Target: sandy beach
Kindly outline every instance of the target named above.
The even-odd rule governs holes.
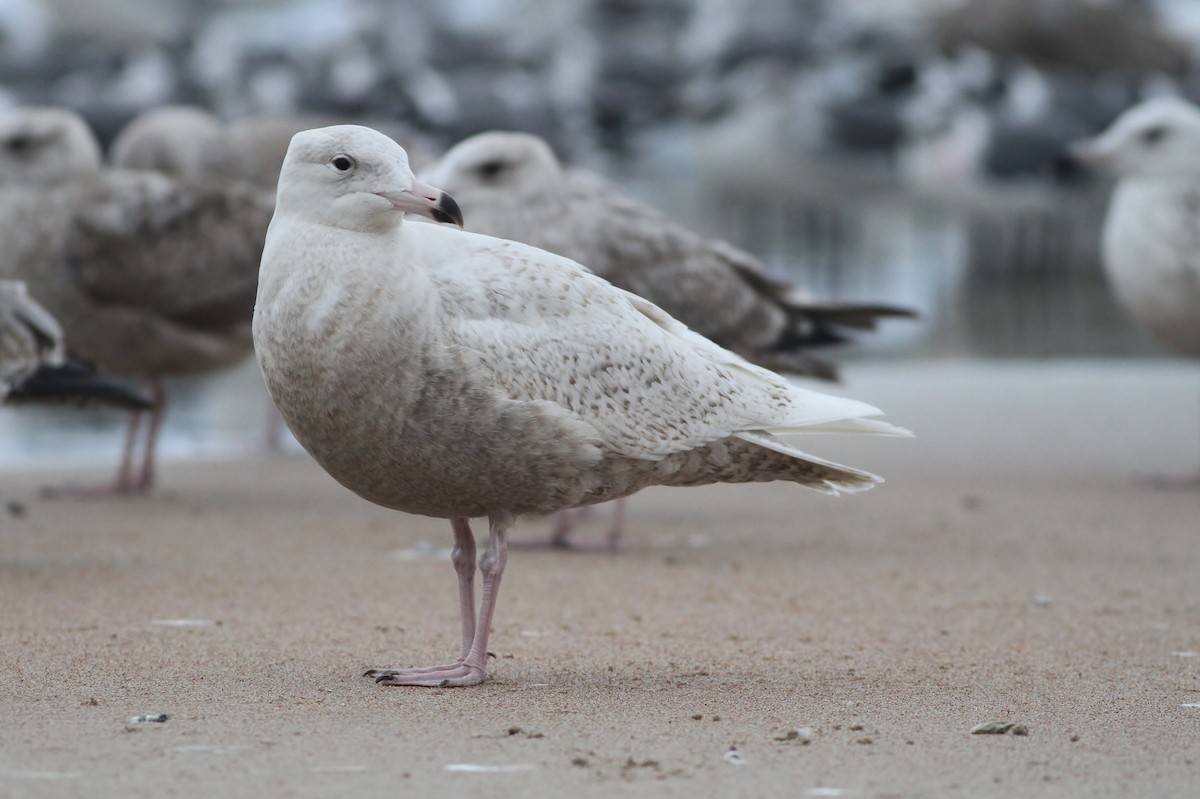
[[[847,393],[877,404],[918,435],[914,440],[814,438],[811,452],[883,474],[888,483],[866,494],[834,499],[784,484],[649,490],[633,498],[626,548],[617,554],[516,551],[511,555],[493,631],[493,680],[466,690],[383,688],[360,676],[369,667],[416,665],[448,658],[457,647],[458,626],[448,524],[375,508],[337,485],[301,453],[166,461],[161,489],[147,500],[44,498],[41,487],[107,475],[108,463],[0,470],[0,797],[449,796],[464,792],[501,796],[1183,797],[1200,795],[1200,490],[1156,488],[1148,477],[1200,470],[1200,369],[1182,360],[1053,363],[871,362],[849,367]],[[1027,734],[974,735],[971,728],[990,721],[1020,725]],[[601,507],[589,523],[598,538],[608,513]],[[532,519],[517,532],[536,535],[547,522]],[[167,714],[167,721],[130,722],[143,714]]]

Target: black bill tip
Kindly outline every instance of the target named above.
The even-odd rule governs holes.
[[[460,229],[464,229],[464,220],[462,212],[458,204],[450,195],[443,192],[438,199],[436,204],[431,210],[431,214],[432,218],[441,223],[452,223],[457,225]]]

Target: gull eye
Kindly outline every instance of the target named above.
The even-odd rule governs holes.
[[[1142,143],[1151,146],[1157,145],[1168,135],[1169,130],[1166,126],[1160,125],[1156,125],[1143,131],[1140,136]]]
[[[13,153],[20,154],[28,151],[32,149],[33,141],[29,136],[22,134],[17,134],[4,141],[4,147]]]
[[[498,160],[490,160],[481,164],[477,169],[480,176],[487,180],[495,180],[508,166],[504,161]]]
[[[351,157],[344,154],[340,154],[335,156],[331,159],[330,163],[338,172],[349,172],[354,166],[355,162]]]

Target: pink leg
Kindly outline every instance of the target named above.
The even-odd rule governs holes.
[[[478,563],[484,577],[478,622],[474,614],[473,559],[475,544],[466,519],[452,520],[456,545],[452,559],[458,576],[463,639],[462,654],[456,662],[442,666],[393,670],[368,670],[364,676],[375,678],[376,682],[387,685],[408,685],[434,687],[467,686],[483,682],[486,678],[487,643],[501,580],[507,557],[506,533],[513,519],[506,516],[490,516],[488,546]]]
[[[612,502],[613,510],[611,522],[607,537],[607,550],[616,551],[620,548],[620,540],[624,533],[625,524],[628,506],[628,497],[621,497]]]
[[[166,414],[167,394],[160,378],[155,378],[152,383],[152,392],[153,406],[150,412],[150,419],[143,451],[143,457],[141,473],[138,481],[130,490],[141,493],[147,493],[153,486],[155,481],[157,441]]]
[[[138,411],[133,413],[129,421],[123,446],[122,455],[114,483],[107,489],[112,493],[125,493],[131,490],[133,485],[133,456],[137,446],[138,434],[146,412]],[[101,493],[104,488],[96,492]]]
[[[165,414],[166,392],[160,380],[155,379],[150,386],[154,405],[148,412],[138,411],[132,414],[127,428],[120,462],[113,482],[95,486],[67,486],[61,489],[62,493],[81,497],[107,495],[124,495],[148,493],[154,482],[154,455],[158,434]],[[135,463],[140,444],[142,456],[140,466]],[[49,489],[48,494],[58,493],[57,489]],[[140,441],[143,431],[145,435],[144,441]]]
[[[459,518],[452,520],[455,544],[452,554],[452,560],[458,580],[462,641],[460,660],[466,660],[474,639],[476,626],[475,609],[475,593],[474,588],[476,544],[467,519]]]

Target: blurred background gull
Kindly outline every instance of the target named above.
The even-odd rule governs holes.
[[[819,296],[911,305],[922,319],[893,323],[835,355],[843,361],[1014,358],[1166,357],[1167,353],[1118,310],[1100,268],[1100,237],[1109,185],[1079,172],[1063,154],[1069,142],[1096,135],[1132,104],[1161,95],[1200,99],[1200,5],[1188,0],[607,0],[294,0],[0,0],[0,106],[64,106],[84,115],[105,147],[134,116],[167,105],[199,106],[229,125],[261,114],[384,123],[410,133],[434,157],[466,136],[498,128],[542,135],[565,161],[594,170],[703,235],[727,240],[759,257],[770,274],[806,286]],[[249,365],[228,377],[183,383],[166,442],[167,455],[215,453],[254,436],[258,407],[256,367]],[[39,414],[0,409],[0,466],[108,452],[118,417],[99,412],[51,426]]]

